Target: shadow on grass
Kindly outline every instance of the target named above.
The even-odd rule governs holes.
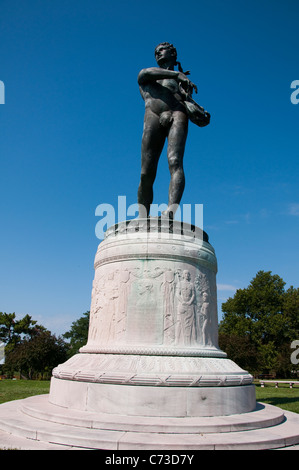
[[[261,401],[268,404],[279,407],[284,407],[285,405],[289,405],[293,403],[298,405],[299,401],[298,397],[283,397],[267,396],[269,397],[262,398]]]

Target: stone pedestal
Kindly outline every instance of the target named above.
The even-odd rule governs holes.
[[[204,232],[195,227],[163,219],[139,219],[121,223],[107,230],[105,239],[99,246],[95,259],[95,275],[93,283],[88,341],[79,353],[63,364],[54,369],[50,393],[50,403],[64,407],[84,411],[133,416],[194,417],[230,415],[244,413],[254,410],[256,405],[252,376],[232,362],[218,346],[217,294],[216,287],[217,262],[214,250]]]

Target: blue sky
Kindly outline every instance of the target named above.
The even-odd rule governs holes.
[[[183,68],[191,70],[190,78],[198,87],[197,101],[211,113],[211,125],[202,129],[190,124],[184,161],[186,184],[182,204],[204,204],[204,226],[216,251],[219,267],[217,279],[219,311],[222,303],[239,288],[246,287],[259,270],[268,270],[283,277],[288,286],[299,286],[298,260],[299,194],[298,184],[299,154],[298,126],[299,106],[291,103],[291,81],[299,80],[298,59],[299,43],[298,24],[299,4],[297,0],[226,0],[191,0],[186,4],[176,0],[127,1],[77,0],[0,0],[0,80],[5,84],[5,104],[0,106],[0,238],[0,311],[15,312],[19,317],[28,314],[56,334],[64,333],[90,306],[94,258],[99,241],[95,235],[96,207],[103,203],[116,205],[118,196],[126,196],[128,205],[135,203],[140,171],[140,147],[145,106],[138,90],[137,76],[140,69],[155,65],[154,48],[159,42],[168,41],[175,45]],[[167,202],[169,175],[164,151],[154,190],[156,203]]]

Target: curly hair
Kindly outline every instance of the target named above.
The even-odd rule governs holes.
[[[171,43],[167,42],[163,42],[159,44],[158,44],[155,49],[155,56],[156,54],[157,49],[161,46],[163,46],[170,50],[173,56],[174,55],[176,59],[177,57],[177,51],[175,47]]]
[[[184,73],[181,65],[180,62],[177,61],[177,51],[175,47],[171,43],[167,42],[163,42],[159,44],[158,44],[155,49],[155,55],[156,57],[156,52],[159,47],[162,46],[163,46],[170,50],[171,54],[174,56],[175,60],[175,65],[178,65],[178,70],[183,73]]]

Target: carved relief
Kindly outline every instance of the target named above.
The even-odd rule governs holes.
[[[214,293],[210,283],[210,273],[204,269],[197,269],[191,265],[189,269],[183,269],[187,264],[172,263],[171,268],[169,263],[148,260],[140,262],[110,264],[109,269],[97,269],[93,284],[90,322],[88,342],[104,344],[111,343],[123,344],[127,342],[132,343],[187,347],[197,345],[212,346],[214,340],[212,312],[217,308],[217,302],[214,298]]]
[[[184,270],[182,278],[179,282],[176,288],[176,296],[177,304],[176,317],[175,340],[176,344],[182,344],[188,347],[194,341],[195,337],[195,290],[194,285],[191,281],[191,276],[189,270]]]
[[[201,272],[197,274],[195,280],[196,292],[198,300],[197,304],[196,315],[197,342],[205,346],[209,346],[213,345],[213,340],[212,336],[214,327],[217,327],[217,318],[216,321],[216,325],[213,325],[212,320],[212,311],[214,304],[214,297],[215,295],[212,291],[210,281],[207,274]]]
[[[108,342],[114,339],[115,335],[116,325],[117,300],[119,296],[119,290],[118,283],[114,282],[114,272],[109,273],[107,281],[105,288],[105,293],[107,301],[107,307],[109,304],[109,308],[104,316],[104,329],[106,332],[105,338]]]
[[[145,384],[155,386],[180,386],[197,387],[251,384],[253,377],[230,360],[225,359],[194,357],[176,357],[146,356],[142,355],[134,356],[111,354],[82,354],[74,356],[65,363],[60,365],[53,370],[53,376],[63,379],[81,381],[91,381],[97,383]]]
[[[209,305],[210,305],[208,301],[209,297],[207,292],[203,292],[203,302],[200,310],[200,314],[202,319],[202,343],[205,345],[210,344],[209,337],[209,325],[210,321],[209,314]]]
[[[198,292],[198,293],[202,294],[204,292],[209,292],[210,288],[209,282],[206,275],[202,272],[200,272],[196,275],[195,282],[195,286]]]
[[[93,341],[96,339],[98,331],[101,311],[104,307],[104,284],[101,286],[96,278],[93,282],[92,296],[90,316],[89,331],[89,341]]]
[[[163,319],[161,291],[161,282],[157,279],[165,272],[158,267],[152,267],[150,263],[144,263],[143,270],[135,270],[132,274],[135,279],[132,282],[129,297],[128,295],[127,320],[127,326],[126,337],[129,342],[162,344],[163,340]]]
[[[118,271],[114,272],[110,272],[106,277],[103,273],[101,276],[96,275],[93,285],[91,310],[89,330],[89,341],[93,342],[101,340],[102,341],[107,342],[115,336],[116,324],[117,301],[119,294],[118,283],[114,281]]]
[[[174,304],[175,286],[175,276],[173,271],[167,270],[164,274],[164,280],[162,284],[163,296],[164,325],[164,344],[170,345],[175,343],[175,308]]]
[[[125,333],[126,329],[127,304],[128,297],[131,285],[130,284],[130,272],[126,269],[121,271],[120,270],[119,281],[119,295],[118,308],[116,322],[116,337],[119,338]]]

